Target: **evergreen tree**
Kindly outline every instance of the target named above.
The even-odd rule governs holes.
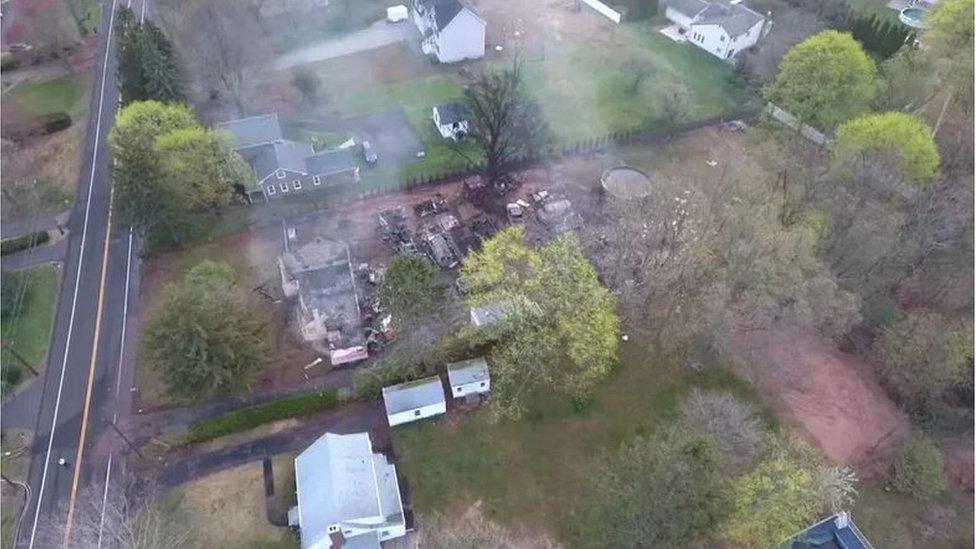
[[[181,101],[183,96],[181,88],[179,67],[172,46],[160,29],[151,22],[139,23],[130,9],[124,7],[119,10],[115,30],[119,40],[117,55],[118,63],[118,80],[120,93],[123,105],[136,101],[155,100],[166,102]]]

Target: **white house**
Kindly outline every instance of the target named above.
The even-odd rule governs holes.
[[[754,46],[765,33],[766,21],[765,17],[743,5],[740,0],[665,0],[665,14],[667,19],[678,26],[678,31],[685,39],[720,59],[732,59],[737,53]]]
[[[443,64],[484,57],[485,48],[485,31],[486,23],[466,0],[414,0],[412,12],[412,17],[422,36],[421,48],[424,53],[433,57]]]
[[[472,394],[486,393],[490,391],[490,377],[487,363],[483,357],[447,364],[447,370],[449,383],[454,398],[460,398]]]
[[[382,454],[373,450],[368,433],[340,434],[326,433],[295,458],[297,505],[289,511],[289,524],[300,529],[301,545],[302,549],[322,549],[334,547],[380,549],[380,542],[404,536],[407,531],[395,466]]]
[[[394,426],[441,414],[446,413],[446,402],[442,383],[438,376],[431,377],[382,388],[382,393],[389,425]]]
[[[439,132],[443,138],[456,140],[464,138],[468,133],[468,113],[467,108],[463,103],[455,102],[434,106],[432,112],[432,119]]]

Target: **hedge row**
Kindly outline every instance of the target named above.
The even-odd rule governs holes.
[[[42,231],[0,241],[0,256],[15,253],[44,243],[48,241],[51,236],[46,232]]]
[[[265,404],[244,408],[212,418],[195,422],[189,426],[186,437],[187,443],[199,443],[227,435],[249,430],[270,422],[331,410],[339,404],[338,390],[330,390],[320,393],[306,394],[285,398]]]

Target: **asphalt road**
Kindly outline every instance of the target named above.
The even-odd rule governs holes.
[[[105,485],[108,456],[92,451],[93,442],[103,435],[120,412],[125,412],[127,391],[118,391],[131,383],[131,370],[123,372],[122,336],[126,321],[137,313],[129,298],[136,295],[139,274],[138,243],[132,240],[126,228],[115,227],[109,232],[111,189],[110,171],[111,159],[106,138],[114,122],[117,100],[114,42],[110,31],[115,9],[129,1],[138,16],[147,0],[112,0],[103,3],[99,32],[102,41],[94,69],[91,105],[75,203],[68,222],[69,234],[54,329],[47,364],[42,381],[43,387],[35,430],[32,462],[28,478],[32,493],[18,539],[18,547],[39,547],[44,530],[66,522],[68,502],[74,488],[80,490],[89,484]],[[59,465],[59,457],[68,461],[66,466]],[[84,429],[86,402],[90,402]]]

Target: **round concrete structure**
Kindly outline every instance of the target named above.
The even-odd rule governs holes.
[[[651,178],[644,171],[628,166],[621,166],[606,170],[601,177],[601,186],[606,192],[615,197],[626,200],[644,198],[652,192]]]

